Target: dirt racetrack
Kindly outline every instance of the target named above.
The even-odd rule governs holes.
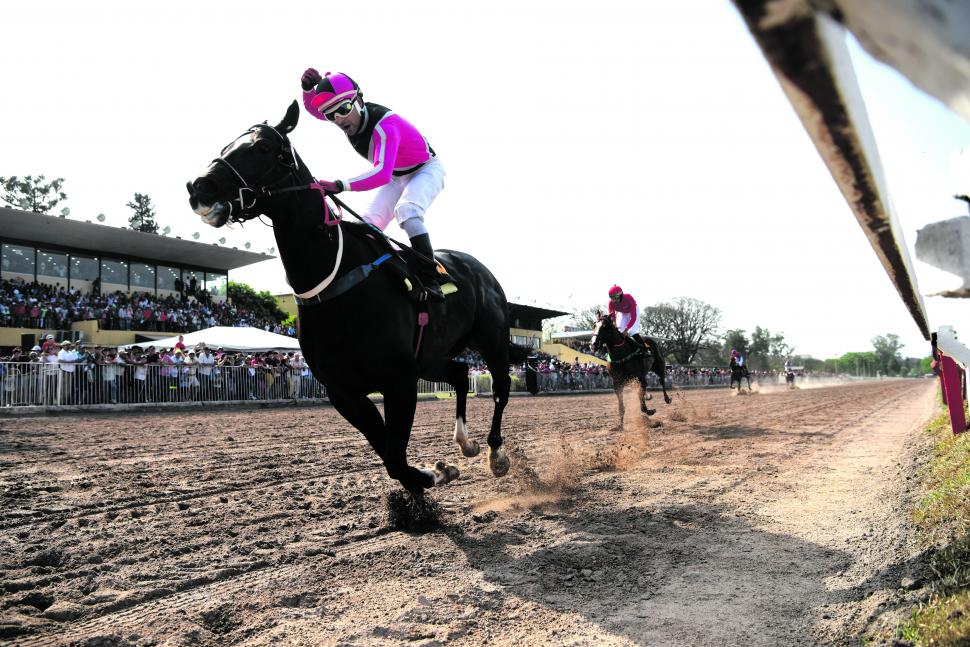
[[[669,407],[656,398],[658,429],[631,417],[624,432],[610,432],[617,419],[613,395],[515,398],[506,411],[504,430],[515,463],[508,477],[493,479],[482,457],[465,460],[451,442],[453,401],[420,403],[409,455],[415,463],[443,458],[460,466],[461,479],[432,493],[447,510],[440,530],[420,535],[392,531],[386,526],[384,497],[393,487],[363,439],[329,407],[254,409],[208,413],[134,413],[1,420],[0,438],[0,643],[23,645],[466,645],[784,645],[842,643],[890,623],[917,595],[899,586],[913,567],[906,507],[917,494],[906,481],[924,441],[919,429],[935,410],[934,380],[887,380],[813,389],[767,391],[739,397],[726,390],[676,391]],[[492,402],[484,398],[469,403],[469,433],[484,442]]]

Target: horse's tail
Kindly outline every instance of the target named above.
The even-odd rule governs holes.
[[[519,364],[526,361],[528,357],[533,351],[533,349],[528,347],[512,343],[509,343],[509,360],[510,364]]]

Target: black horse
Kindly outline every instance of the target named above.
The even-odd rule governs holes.
[[[593,350],[603,347],[607,348],[610,356],[609,368],[619,406],[620,421],[617,429],[622,428],[625,414],[622,392],[627,383],[637,379],[639,383],[639,396],[641,412],[648,416],[657,412],[646,405],[647,373],[652,371],[658,378],[667,404],[671,404],[671,399],[667,393],[665,385],[666,365],[661,355],[656,341],[645,337],[646,350],[630,338],[626,336],[617,329],[612,319],[599,313],[591,345]]]
[[[785,375],[786,384],[789,389],[796,389],[795,380],[795,372],[787,368]]]
[[[738,392],[741,393],[742,380],[747,380],[748,390],[752,391],[750,374],[746,365],[738,363],[735,357],[731,357],[730,364],[731,379],[730,388],[734,389],[736,383]]]
[[[270,218],[287,279],[299,299],[299,343],[313,375],[326,387],[330,402],[367,440],[382,461],[388,474],[414,494],[458,478],[457,467],[438,461],[432,467],[417,468],[408,464],[406,454],[416,408],[418,378],[446,382],[455,387],[457,404],[454,438],[468,458],[479,454],[479,442],[469,439],[465,424],[468,365],[452,359],[467,347],[478,350],[492,373],[494,408],[488,443],[488,463],[494,476],[506,475],[510,464],[502,445],[501,424],[510,389],[509,364],[525,360],[528,350],[510,344],[508,304],[501,286],[487,268],[467,253],[440,250],[436,255],[460,289],[443,302],[419,306],[408,296],[407,266],[393,257],[381,266],[390,249],[386,238],[368,225],[347,223],[332,215],[324,194],[314,184],[314,178],[295,151],[288,137],[297,125],[300,110],[294,100],[279,125],[257,124],[228,145],[201,176],[187,184],[192,209],[208,224],[218,228],[230,220],[241,222],[264,214]],[[384,418],[367,395],[379,391],[384,397]]]

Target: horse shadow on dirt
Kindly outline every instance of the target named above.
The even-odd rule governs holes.
[[[715,425],[697,426],[696,431],[699,435],[712,440],[752,438],[764,436],[777,432],[759,427],[742,425],[729,424],[727,425]]]
[[[720,645],[731,644],[817,644],[811,629],[817,619],[805,605],[812,605],[820,618],[822,605],[837,602],[842,594],[828,591],[824,581],[851,562],[851,555],[794,538],[757,529],[728,509],[713,505],[670,506],[621,510],[583,507],[550,513],[531,511],[512,519],[498,517],[465,533],[449,533],[470,563],[489,582],[500,588],[502,605],[512,610],[526,600],[567,613],[579,614],[602,631],[645,645],[666,644]],[[569,627],[547,627],[545,635],[533,637],[553,645],[569,637]],[[544,527],[559,526],[554,534],[540,529]]]

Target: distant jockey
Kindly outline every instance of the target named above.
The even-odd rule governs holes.
[[[731,349],[730,355],[730,359],[735,361],[738,366],[744,366],[744,359],[740,352],[735,349]]]
[[[305,108],[313,117],[335,124],[343,131],[352,147],[373,165],[369,171],[349,179],[326,180],[319,183],[328,192],[334,194],[344,191],[378,191],[362,219],[383,231],[393,218],[409,236],[412,248],[430,260],[435,258],[425,220],[426,211],[444,187],[444,167],[423,135],[409,122],[386,107],[363,100],[363,94],[356,82],[344,73],[322,74],[309,67],[301,78]],[[444,279],[432,264],[419,268],[419,274],[429,297],[439,301],[444,299],[440,283]]]
[[[609,300],[608,315],[614,322],[618,330],[625,335],[630,337],[642,347],[647,348],[644,340],[639,333],[640,329],[639,312],[636,302],[632,295],[624,293],[618,285],[614,285],[609,291]]]
[[[792,372],[792,363],[790,358],[787,358],[784,364],[784,368],[786,373],[788,373]]]

